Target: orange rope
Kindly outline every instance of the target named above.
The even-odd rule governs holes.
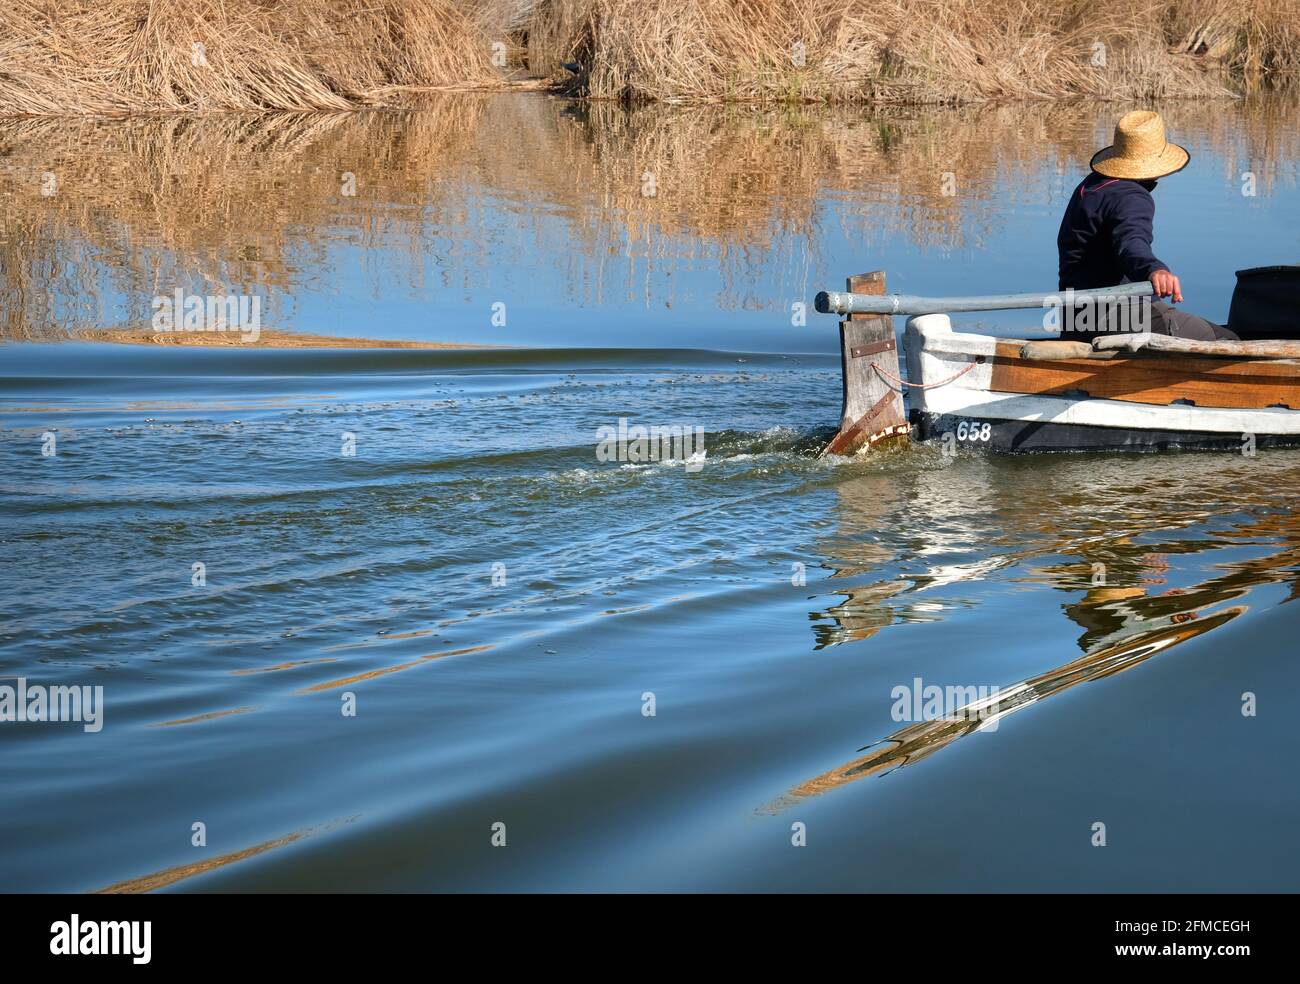
[[[890,373],[877,363],[872,364],[874,369],[883,377],[896,383],[901,387],[906,387],[910,389],[926,389],[938,387],[952,382],[974,368],[977,363],[972,361],[967,366],[945,379],[935,382],[926,384],[912,383]]]

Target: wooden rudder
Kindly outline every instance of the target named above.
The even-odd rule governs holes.
[[[909,431],[900,387],[888,377],[900,377],[900,363],[892,316],[877,314],[850,314],[840,324],[843,390],[842,416],[839,430],[822,454],[850,455],[888,440],[906,440]],[[850,293],[884,295],[886,286],[885,271],[875,271],[848,278],[847,289]],[[876,371],[876,366],[880,367],[888,376]]]

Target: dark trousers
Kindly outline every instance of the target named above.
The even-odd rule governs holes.
[[[1182,338],[1205,341],[1222,340],[1238,340],[1239,336],[1224,326],[1213,323],[1203,318],[1175,308],[1163,302],[1157,301],[1152,303],[1152,332]]]
[[[1098,308],[1091,314],[1100,330],[1079,331],[1068,329],[1073,322],[1066,319],[1067,328],[1060,336],[1064,340],[1090,341],[1095,338],[1122,331],[1135,331],[1148,330],[1153,333],[1201,341],[1226,340],[1238,340],[1239,336],[1225,326],[1216,324],[1160,301],[1150,301],[1149,317],[1144,313],[1140,316],[1137,306],[1141,302],[1133,302],[1124,318],[1117,317],[1114,309]]]

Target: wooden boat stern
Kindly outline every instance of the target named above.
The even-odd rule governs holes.
[[[849,313],[840,323],[843,394],[841,419],[838,432],[823,451],[823,455],[851,455],[885,443],[906,443],[909,431],[900,383],[900,362],[892,315],[877,313]],[[874,271],[846,279],[849,294],[884,296],[885,292],[885,271]]]

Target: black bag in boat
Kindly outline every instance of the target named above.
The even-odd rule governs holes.
[[[1232,297],[1227,327],[1244,340],[1279,339],[1300,339],[1300,266],[1269,266],[1236,271],[1237,283]]]

